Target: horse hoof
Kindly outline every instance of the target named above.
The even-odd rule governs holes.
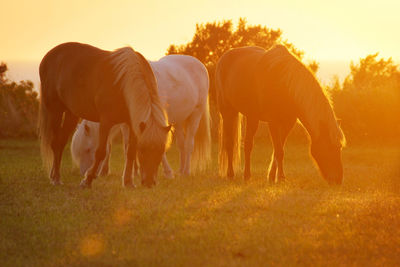
[[[59,180],[51,180],[50,183],[55,186],[62,185],[64,185],[62,184],[64,183]]]
[[[234,178],[234,171],[232,170],[228,170],[227,173],[227,178],[231,180]]]
[[[127,183],[125,184],[124,182],[123,187],[124,187],[128,189],[135,189],[136,187],[137,186],[132,183]]]
[[[90,189],[91,187],[91,183],[89,183],[87,179],[83,179],[80,184],[80,187],[83,189]]]
[[[100,172],[98,176],[100,176],[104,177],[109,175],[110,173],[110,171],[108,170],[104,170],[100,171]]]
[[[170,172],[165,173],[165,178],[170,179],[174,179],[175,177],[174,173],[172,171]]]
[[[122,186],[126,188],[135,188],[137,187],[133,184],[133,180],[128,178],[127,179],[123,178],[122,181]]]

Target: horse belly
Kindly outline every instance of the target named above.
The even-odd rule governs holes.
[[[230,104],[233,108],[235,110],[241,113],[246,116],[257,117],[259,113],[259,110],[257,105],[255,105],[255,99],[247,89],[238,89],[237,92],[231,94],[227,94],[226,98],[227,98]]]
[[[192,113],[195,108],[197,104],[196,98],[192,95],[187,93],[179,94],[173,93],[168,96],[167,101],[163,103],[168,115],[169,122],[172,123],[178,123],[183,121],[187,119],[188,116]]]
[[[290,100],[279,92],[276,90],[271,92],[267,92],[264,94],[258,96],[259,118],[261,120],[267,122],[285,120],[283,119],[289,118],[296,117],[295,106]]]

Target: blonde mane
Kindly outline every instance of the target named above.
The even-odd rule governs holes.
[[[326,123],[329,132],[329,136],[332,143],[337,144],[344,147],[346,143],[344,135],[338,124],[330,102],[330,98],[324,90],[312,72],[294,55],[283,45],[277,45],[267,52],[263,59],[268,61],[270,71],[279,72],[279,83],[289,90],[289,95],[293,97],[294,101],[298,106],[302,113],[309,127],[310,134],[316,137],[320,136],[320,127],[321,123]]]
[[[163,108],[159,99],[156,79],[148,62],[140,53],[136,52],[130,47],[124,47],[114,51],[111,55],[111,63],[114,67],[114,70],[117,75],[114,84],[120,84],[130,113],[130,118],[133,129],[138,139],[139,144],[145,145],[158,144],[162,143],[168,146],[170,142],[170,136],[169,132],[165,141],[166,133],[165,128],[168,122],[166,113]],[[141,133],[140,126],[141,122],[145,123],[145,129]]]

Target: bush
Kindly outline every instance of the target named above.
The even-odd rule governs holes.
[[[5,74],[7,70],[7,65],[3,62],[0,66],[0,137],[31,137],[36,136],[36,129],[39,103],[38,100],[38,94],[33,90],[34,86],[31,81],[21,81],[18,83],[7,80]]]
[[[378,60],[378,54],[373,54],[361,59],[358,64],[351,63],[350,67],[351,71],[342,84],[339,83],[338,79],[327,89],[331,92],[336,114],[342,121],[342,127],[346,135],[348,140],[366,140],[373,141],[398,140],[400,135],[400,72],[397,65],[394,64],[391,58],[387,60],[382,59]]]

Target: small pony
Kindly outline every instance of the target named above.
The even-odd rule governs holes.
[[[115,125],[121,123],[128,123],[130,128],[136,138],[132,138],[129,145],[129,150],[137,147],[142,179],[142,184],[149,187],[155,184],[155,177],[163,155],[169,144],[171,126],[167,124],[167,116],[161,104],[157,88],[157,83],[149,63],[141,54],[128,47],[121,48],[114,51],[106,51],[86,44],[76,43],[65,43],[57,46],[49,51],[41,61],[39,69],[41,84],[39,124],[39,135],[41,146],[42,158],[49,172],[50,179],[53,184],[60,184],[60,167],[63,150],[70,136],[75,129],[80,118],[99,122],[99,142],[96,150],[94,163],[87,171],[81,183],[81,187],[90,187],[93,179],[97,176],[99,165],[106,155],[107,140],[110,129]],[[131,175],[127,175],[124,179],[124,186],[133,186]]]
[[[82,120],[78,125],[74,134],[73,135],[70,149],[73,163],[80,168],[80,173],[83,177],[86,172],[92,165],[95,159],[95,154],[99,139],[99,123],[86,120]],[[124,139],[126,146],[130,145],[129,144],[129,126],[125,124],[117,124],[111,128],[108,140],[107,139],[106,155],[104,159],[101,163],[98,169],[98,176],[104,176],[109,174],[109,164],[108,164],[111,151],[111,144],[114,137],[122,127],[123,129]],[[127,147],[125,147],[126,152],[127,151]],[[137,168],[135,170],[137,173]]]
[[[182,55],[170,55],[162,58],[158,61],[150,62],[152,68],[156,78],[161,102],[167,111],[168,117],[174,128],[178,146],[180,151],[180,174],[185,175],[189,175],[191,171],[204,170],[210,160],[211,155],[210,126],[208,98],[209,79],[207,71],[204,65],[194,57]],[[83,120],[78,127],[73,136],[71,148],[71,153],[74,160],[75,164],[79,166],[83,175],[94,160],[94,149],[97,145],[98,139],[98,123]],[[174,174],[164,153],[162,161],[166,178],[172,178]],[[109,150],[107,155],[100,171],[100,175],[104,175],[108,173]],[[125,125],[121,125],[125,145],[129,139],[129,134]],[[136,168],[135,156],[132,160],[126,154],[126,164],[133,160]],[[125,166],[124,176],[128,168]]]
[[[250,168],[250,157],[253,146],[253,140],[260,120],[269,123],[269,129],[273,145],[273,152],[268,175],[270,182],[280,181],[284,180],[283,161],[285,140],[298,118],[308,132],[311,139],[311,155],[315,160],[323,177],[331,184],[341,184],[343,179],[343,168],[341,156],[342,147],[345,146],[345,137],[337,122],[330,103],[321,86],[311,71],[294,55],[283,45],[277,45],[268,51],[259,47],[245,47],[233,49],[227,52],[220,58],[216,68],[216,81],[218,106],[221,117],[220,124],[220,147],[219,152],[220,174],[226,171],[228,177],[234,177],[234,167],[238,167],[240,160],[241,118],[239,112],[246,117],[246,134],[244,142],[245,163],[244,174],[245,179],[249,179],[251,175]]]
[[[72,138],[71,147],[71,154],[73,162],[80,170],[81,175],[84,175],[89,168],[93,163],[95,159],[95,154],[99,139],[99,123],[86,120],[82,120],[78,125],[76,130]],[[112,141],[119,131],[121,131],[124,143],[125,161],[125,167],[122,178],[123,183],[126,176],[132,175],[132,171],[134,172],[134,176],[138,176],[138,168],[136,151],[129,155],[128,151],[129,151],[130,138],[135,138],[130,132],[129,125],[124,123],[116,125],[111,129],[107,143],[106,155],[104,159],[101,163],[98,172],[98,176],[105,176],[109,174],[109,163],[111,152]],[[164,156],[163,154],[162,162],[165,170]],[[169,178],[173,178],[168,176],[167,176]]]

